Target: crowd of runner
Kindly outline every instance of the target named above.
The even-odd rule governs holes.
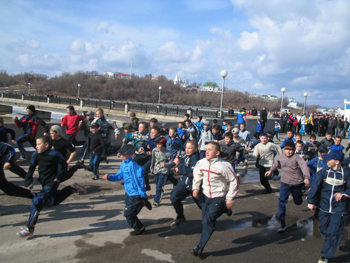
[[[67,106],[67,113],[59,125],[49,126],[35,114],[35,106],[29,105],[26,110],[26,115],[19,119],[15,118],[16,127],[23,128],[23,134],[16,139],[14,130],[4,127],[4,121],[0,117],[0,148],[3,167],[0,177],[0,189],[7,195],[18,196],[32,199],[30,216],[26,225],[17,235],[24,237],[32,236],[41,210],[46,205],[52,206],[60,203],[73,193],[79,191],[85,191],[84,187],[76,183],[59,190],[60,183],[70,179],[78,169],[85,169],[93,173],[93,180],[100,180],[99,167],[102,161],[108,162],[107,156],[115,153],[123,159],[119,171],[114,174],[106,174],[101,177],[112,182],[123,180],[126,194],[124,215],[134,231],[130,235],[141,235],[147,231],[137,216],[144,205],[150,209],[160,207],[164,192],[164,186],[168,180],[174,185],[170,199],[177,215],[170,227],[176,227],[186,221],[182,201],[190,194],[196,204],[202,211],[202,234],[199,242],[190,252],[195,256],[200,256],[215,228],[216,220],[223,214],[232,215],[233,201],[238,192],[240,174],[236,172],[237,166],[241,163],[243,170],[248,168],[250,154],[254,157],[264,195],[277,191],[271,187],[269,180],[280,173],[281,184],[277,219],[280,223],[277,232],[286,232],[286,206],[290,193],[296,205],[301,205],[306,191],[309,210],[315,211],[314,220],[319,221],[320,232],[325,236],[325,242],[318,262],[328,262],[333,256],[343,237],[343,229],[348,223],[350,190],[347,183],[350,178],[349,161],[348,153],[350,145],[346,148],[340,144],[349,131],[349,121],[340,116],[330,116],[319,113],[303,114],[291,114],[286,111],[281,114],[276,111],[272,114],[267,112],[265,106],[260,112],[255,131],[246,130],[247,115],[258,116],[255,107],[248,115],[243,107],[237,114],[237,120],[233,125],[233,120],[223,120],[223,124],[219,125],[217,120],[205,121],[199,115],[196,121],[192,121],[187,113],[183,121],[170,127],[165,123],[158,125],[157,119],[152,118],[149,122],[139,121],[134,112],[130,112],[130,122],[123,126],[124,134],[121,148],[112,147],[110,132],[114,133],[114,140],[118,140],[121,132],[115,122],[105,118],[103,109],[99,109],[95,112],[89,111],[82,115],[77,114],[73,106]],[[23,143],[28,142],[37,150],[31,155],[29,170],[25,171],[15,160],[15,148],[8,143],[8,133],[10,134],[12,143],[18,146],[20,154],[18,161],[26,160],[27,156]],[[25,189],[6,180],[4,169],[8,169],[24,179]],[[32,192],[34,179],[33,175],[37,166],[42,190],[38,193]],[[151,190],[149,179],[151,174],[154,179],[156,192],[152,205],[149,201],[150,196],[146,192]],[[279,147],[273,141],[274,135],[279,141],[281,132],[288,135]],[[275,118],[273,127],[266,133],[267,116]],[[77,155],[75,146],[83,146],[77,163],[69,167]],[[80,141],[76,139],[79,130],[83,131],[86,141]],[[39,124],[43,127],[44,135],[36,138]],[[326,136],[320,142],[316,139],[320,136]],[[180,180],[176,178],[177,173],[181,175]],[[66,127],[64,135],[62,127]]]

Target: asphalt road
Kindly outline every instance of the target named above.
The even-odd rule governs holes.
[[[61,188],[77,181],[88,189],[85,193],[75,193],[58,206],[43,209],[39,218],[34,235],[26,240],[15,235],[28,219],[30,208],[30,200],[10,196],[0,193],[0,225],[1,233],[0,246],[1,262],[146,262],[260,262],[317,262],[324,241],[318,230],[318,223],[312,220],[313,212],[307,210],[306,202],[299,206],[295,205],[291,199],[287,206],[287,231],[281,235],[277,233],[278,223],[275,218],[278,208],[279,187],[280,183],[277,177],[271,183],[276,192],[269,194],[262,194],[263,189],[259,182],[257,169],[250,164],[247,175],[251,178],[240,185],[239,194],[235,200],[234,213],[231,217],[224,215],[217,221],[216,230],[207,244],[201,259],[192,256],[189,252],[199,241],[201,230],[201,213],[190,197],[185,200],[185,214],[187,222],[175,229],[170,228],[170,223],[176,216],[169,199],[172,185],[166,185],[165,195],[160,207],[150,211],[144,208],[138,216],[145,225],[147,230],[145,235],[135,237],[128,235],[131,230],[123,216],[124,202],[124,192],[122,182],[92,181],[92,173],[80,170],[68,181],[62,184]],[[344,229],[344,239],[331,262],[350,262],[350,242],[347,229]],[[101,173],[117,173],[121,161],[113,155],[108,165],[102,162]],[[6,175],[9,181],[22,185],[24,180],[6,170]],[[151,179],[151,194],[155,194],[155,185]],[[36,184],[33,191],[38,192],[42,188]],[[28,168],[28,161],[20,164]],[[343,144],[347,145],[347,139]]]

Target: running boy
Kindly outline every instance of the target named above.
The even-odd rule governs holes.
[[[279,206],[278,219],[280,221],[280,225],[277,231],[280,232],[284,232],[286,229],[285,216],[286,218],[286,205],[288,202],[289,195],[292,193],[294,202],[297,205],[301,205],[303,201],[302,196],[302,191],[303,183],[308,185],[310,177],[310,172],[305,161],[301,158],[294,154],[295,150],[295,146],[294,142],[290,140],[285,143],[285,152],[278,157],[277,158],[275,163],[271,167],[270,171],[266,172],[265,176],[270,176],[271,173],[278,168],[282,168],[281,182],[279,202]],[[305,181],[303,178],[304,175]]]
[[[234,172],[230,163],[218,159],[220,152],[220,147],[218,143],[211,142],[207,145],[206,158],[198,161],[194,169],[193,174],[194,178],[193,183],[193,197],[199,198],[200,190],[204,193],[201,197],[202,205],[202,223],[203,227],[201,237],[198,245],[190,253],[195,256],[200,256],[203,250],[215,229],[216,220],[224,213],[233,208],[233,198],[238,194],[238,180]],[[227,182],[230,182],[228,192],[226,192]]]
[[[159,137],[155,142],[157,147],[153,149],[152,154],[152,158],[150,170],[154,175],[155,179],[156,187],[156,195],[152,207],[156,208],[159,207],[164,192],[163,188],[167,180],[167,176],[170,170],[173,165],[173,157],[170,151],[166,150],[166,144],[167,140],[163,137]]]
[[[64,180],[66,176],[67,166],[66,160],[57,152],[51,151],[50,140],[49,136],[41,136],[36,141],[36,147],[37,151],[32,155],[30,166],[27,174],[25,178],[25,186],[28,187],[33,181],[33,174],[37,165],[39,176],[38,180],[42,185],[42,191],[37,196],[33,198],[31,205],[31,210],[28,222],[26,223],[26,227],[16,234],[22,237],[29,237],[33,235],[36,223],[40,213],[45,203],[49,203],[51,205],[57,205],[63,201],[74,192],[86,190],[75,182],[72,186],[67,186],[61,190],[57,190],[61,180]]]
[[[143,168],[136,163],[132,158],[132,157],[135,152],[135,147],[129,144],[127,144],[121,148],[118,152],[121,155],[122,161],[119,172],[115,174],[105,174],[103,177],[104,180],[108,180],[113,182],[116,181],[124,180],[125,196],[125,206],[124,215],[127,220],[128,224],[135,230],[129,234],[134,236],[143,234],[146,230],[144,226],[138,218],[137,216],[143,207],[146,206],[149,210],[153,209],[147,198],[146,191],[144,187],[144,178],[143,174],[144,172]]]
[[[186,221],[184,214],[184,210],[183,207],[182,202],[188,195],[192,194],[193,170],[195,166],[199,159],[198,146],[196,140],[191,140],[186,143],[185,152],[187,154],[180,158],[175,158],[173,162],[177,165],[176,172],[180,172],[182,175],[178,184],[174,188],[171,193],[170,199],[175,210],[177,215],[176,219],[171,223],[171,227],[175,227]],[[193,198],[199,207],[200,206],[195,198]]]
[[[350,171],[341,167],[341,162],[343,159],[343,154],[336,149],[321,157],[327,161],[328,168],[324,168],[317,173],[312,183],[307,199],[309,209],[312,210],[319,206],[319,227],[320,231],[325,237],[323,248],[318,263],[327,262],[332,258],[338,247],[343,237],[343,229],[346,223],[349,211],[349,207],[348,204],[350,196],[350,189],[348,183],[350,179]]]

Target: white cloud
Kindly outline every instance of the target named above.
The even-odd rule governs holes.
[[[95,32],[100,33],[108,33],[109,31],[109,23],[106,21],[104,21],[100,23],[95,27]]]
[[[73,52],[84,52],[85,50],[85,42],[80,39],[77,39],[73,41],[70,45],[69,50]]]
[[[246,32],[242,32],[241,34],[241,38],[237,41],[241,49],[245,51],[249,51],[250,50],[257,45],[258,45],[259,42],[258,37],[258,33],[256,32],[250,33]]]
[[[154,59],[156,61],[166,61],[171,63],[172,62],[183,62],[188,60],[191,54],[191,53],[180,48],[175,42],[171,41],[170,41],[159,47],[155,54]]]

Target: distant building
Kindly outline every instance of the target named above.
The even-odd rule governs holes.
[[[177,73],[174,79],[174,84],[176,85],[180,85],[180,87],[185,88],[186,88],[187,84],[188,86],[189,81],[187,80],[183,80],[177,76],[179,75]]]
[[[291,98],[290,100],[289,98],[289,105],[288,103],[287,107],[298,109],[298,107],[297,102],[293,99],[295,98]]]
[[[273,95],[268,94],[266,95],[261,95],[261,99],[262,98],[266,100],[277,101],[278,99],[278,97]]]
[[[114,78],[114,73],[110,72],[106,72],[102,74],[104,75],[102,76],[109,78]]]
[[[199,91],[200,90],[198,86],[197,86],[190,85],[186,87],[186,90],[191,91]]]
[[[122,79],[131,79],[131,76],[128,74],[118,73],[114,75],[117,77],[115,78]]]
[[[252,93],[248,96],[251,97],[259,97],[259,95],[255,93]]]
[[[215,82],[207,82],[203,85],[202,90],[202,91],[207,92],[217,92],[219,91],[219,87],[217,83]]]

